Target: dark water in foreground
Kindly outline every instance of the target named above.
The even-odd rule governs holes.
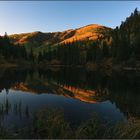
[[[78,69],[62,68],[64,69],[52,70],[44,70],[18,69],[0,70],[0,122],[5,126],[9,128],[18,127],[22,127],[28,125],[32,120],[34,113],[44,108],[56,108],[62,110],[64,113],[65,119],[73,124],[77,124],[85,121],[91,118],[94,112],[100,120],[104,122],[117,122],[121,120],[127,120],[128,116],[132,116],[140,118],[140,74],[133,72],[124,72],[118,73],[114,72],[108,75],[98,71],[96,72],[88,72],[82,69]]]

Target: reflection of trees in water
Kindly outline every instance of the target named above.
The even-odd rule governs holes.
[[[112,75],[110,76],[104,75],[103,73],[97,72],[87,72],[83,70],[84,71],[73,71],[69,69],[70,70],[63,72],[65,73],[60,72],[56,72],[54,75],[52,71],[48,76],[52,77],[56,80],[58,84],[65,86],[72,86],[76,88],[88,89],[95,90],[96,92],[96,99],[95,96],[94,95],[94,100],[97,99],[99,101],[109,100],[116,104],[117,107],[126,114],[129,112],[132,115],[134,115],[138,117],[140,116],[140,98],[139,91],[140,87],[139,86],[140,82],[140,78],[137,74],[133,73],[128,73],[123,74],[119,73],[112,73]]]
[[[21,100],[18,102],[13,104],[9,102],[8,98],[7,96],[4,102],[0,104],[0,126],[1,126],[3,125],[5,120],[7,116],[13,113],[14,115],[20,117],[18,118],[22,119],[22,117],[26,117],[26,119],[29,119],[30,116],[29,107],[27,104],[26,106],[22,104]]]
[[[109,100],[116,104],[116,106],[122,110],[124,112],[129,111],[127,112],[132,112],[133,114],[140,115],[140,112],[138,111],[140,107],[139,96],[138,92],[139,92],[140,77],[135,73],[117,73],[113,72],[110,76],[108,76],[102,72],[96,71],[92,72],[88,72],[83,69],[81,69],[63,68],[58,71],[53,71],[49,69],[45,70],[41,69],[37,70],[29,69],[24,70],[20,69],[20,70],[16,69],[6,70],[0,78],[1,83],[0,84],[0,90],[5,89],[6,89],[8,94],[8,89],[17,84],[23,83],[27,83],[29,88],[32,88],[33,91],[36,91],[40,93],[43,92],[48,91],[46,90],[51,91],[47,86],[48,86],[46,83],[50,84],[55,82],[59,85],[64,86],[70,86],[75,88],[76,89],[91,90],[96,91],[94,98],[98,100],[99,101]],[[28,108],[26,108],[26,114],[29,114],[27,113]]]
[[[98,94],[97,92],[98,98],[100,98],[105,100],[109,100],[113,103],[115,103],[116,107],[120,109],[126,116],[131,115],[135,116],[136,117],[140,117],[140,95],[139,93],[140,87],[138,86],[140,81],[139,77],[138,77],[134,74],[133,76],[132,73],[128,75],[121,75],[116,73],[107,79],[107,83],[106,88],[102,87],[101,88],[97,88],[98,90]]]
[[[14,69],[9,70],[7,69],[0,78],[0,81],[2,81],[0,84],[0,90],[7,89],[7,90],[10,89],[11,86],[17,83],[24,82],[26,78],[27,74],[27,71],[25,70],[19,70],[21,71]]]
[[[49,79],[51,80],[49,81],[55,81],[60,85],[65,87],[66,86],[71,86],[77,88],[88,89],[96,91],[96,98],[93,99],[97,99],[99,101],[109,100],[113,103],[115,103],[117,107],[127,115],[129,111],[130,114],[140,117],[140,97],[139,93],[140,89],[139,84],[140,86],[140,76],[134,72],[129,72],[131,73],[124,72],[118,73],[114,72],[111,76],[108,76],[103,73],[97,72],[87,72],[83,70],[77,69],[65,69],[63,70],[54,72],[50,70],[48,70],[48,72],[43,71],[43,69],[40,73],[44,76],[41,77],[45,77]]]
[[[10,69],[12,70],[6,70],[0,79],[1,81],[2,79],[3,83],[0,83],[0,89],[8,89],[13,85],[16,83],[25,82],[29,82],[35,80],[33,79],[37,79],[43,81],[57,81],[59,83],[65,83],[72,86],[83,87],[85,87],[85,84],[88,87],[90,83],[89,79],[87,78],[89,77],[86,72],[85,70],[77,69],[63,69],[59,71],[43,70],[39,70],[37,71],[32,69],[24,70]]]
[[[5,115],[8,115],[9,113],[10,108],[11,110],[11,103],[10,105],[9,101],[7,97],[3,104],[1,102],[0,107],[0,117],[3,121]]]
[[[0,79],[2,82],[0,84],[0,88],[1,90],[5,88],[6,89],[8,90],[11,86],[17,83],[21,83],[21,82],[25,83],[26,82],[30,82],[36,79],[36,80],[43,81],[41,82],[50,81],[48,82],[54,81],[61,84],[66,85],[82,88],[89,89],[98,89],[100,90],[106,88],[117,90],[118,88],[122,90],[122,89],[126,88],[128,89],[129,88],[134,90],[139,87],[140,82],[138,77],[134,74],[122,75],[115,73],[114,73],[110,76],[108,76],[98,71],[94,72],[88,72],[83,69],[78,69],[64,68],[59,71],[45,70],[38,70],[28,69],[24,70],[20,69],[21,70],[16,69],[6,70],[0,78]]]
[[[29,118],[29,109],[28,105],[27,105],[23,107],[22,103],[20,100],[18,103],[14,103],[13,106],[13,110],[14,114],[20,117],[21,119],[23,115],[27,118]]]

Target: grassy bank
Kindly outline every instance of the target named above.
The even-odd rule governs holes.
[[[136,139],[140,138],[140,120],[135,118],[129,118],[127,122],[120,122],[115,125],[110,125],[110,123],[103,124],[97,119],[96,115],[93,115],[92,119],[88,120],[85,122],[77,126],[72,125],[64,119],[64,115],[62,111],[44,109],[34,115],[32,124],[26,128],[21,129],[23,130],[18,130],[16,133],[12,131],[10,132],[9,130],[9,132],[1,128],[2,132],[1,130],[0,138],[33,138],[38,139],[42,138],[49,139],[69,139],[67,138],[76,139],[113,139]]]

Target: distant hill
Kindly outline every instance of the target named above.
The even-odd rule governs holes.
[[[45,47],[49,45],[55,45],[63,43],[67,43],[75,41],[91,40],[95,40],[99,37],[103,36],[111,31],[112,29],[107,27],[95,24],[91,24],[80,28],[67,30],[62,32],[56,32],[48,33],[38,32],[40,31],[30,33],[14,34],[9,36],[13,43],[17,44],[17,43],[21,44],[25,44],[25,46],[31,46],[35,48],[42,47],[40,48]]]

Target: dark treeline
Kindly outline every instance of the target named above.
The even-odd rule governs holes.
[[[120,27],[116,27],[116,28],[113,32],[113,36],[112,51],[112,55],[116,60],[120,62],[121,61],[125,61],[129,60],[135,62],[135,60],[140,60],[140,13],[136,8],[133,13],[132,12],[129,18],[126,18],[126,21],[121,23]]]
[[[19,44],[15,44],[11,43],[11,41],[8,36],[6,32],[4,36],[0,36],[0,58],[1,62],[6,60],[7,61],[16,61],[14,60],[19,61],[19,60],[22,61],[20,60],[34,61],[35,58],[33,53],[33,49],[31,48],[30,47],[30,51],[27,51],[25,47],[24,46],[24,45]]]
[[[55,46],[48,46],[46,50],[44,51],[41,50],[36,53],[33,47],[27,49],[31,51],[27,51],[25,47],[22,45],[16,44],[16,45],[11,43],[6,33],[3,37],[0,37],[0,55],[1,59],[8,60],[26,60],[30,62],[39,63],[51,64],[56,65],[84,65],[89,63],[92,64],[100,64],[103,62],[107,62],[108,59],[109,61],[108,62],[112,64],[117,63],[126,64],[131,66],[135,66],[139,64],[140,58],[140,13],[136,8],[133,13],[123,22],[121,23],[120,27],[116,27],[115,29],[110,31],[111,32],[103,35],[105,36],[98,36],[96,40],[92,41],[87,40],[83,41],[76,41],[76,40],[70,43],[67,43],[59,44]]]
[[[20,59],[18,58],[22,59],[26,59],[27,57],[26,48],[25,50],[24,46],[18,45],[20,44],[15,45],[11,43],[9,38],[7,34],[5,32],[5,34],[2,38],[0,35],[0,56],[2,60],[2,58],[7,60]]]
[[[77,41],[70,43],[65,44],[61,44],[57,46],[51,50],[44,52],[43,54],[39,53],[38,60],[40,61],[44,60],[44,59],[49,61],[53,60],[58,60],[59,62],[60,63],[64,65],[81,65],[85,64],[90,61],[91,62],[101,62],[99,61],[103,59],[103,57],[108,57],[109,55],[109,49],[106,47],[105,49],[105,45],[100,47],[99,48],[100,42],[98,40],[96,41]],[[54,61],[55,64],[56,61]]]

